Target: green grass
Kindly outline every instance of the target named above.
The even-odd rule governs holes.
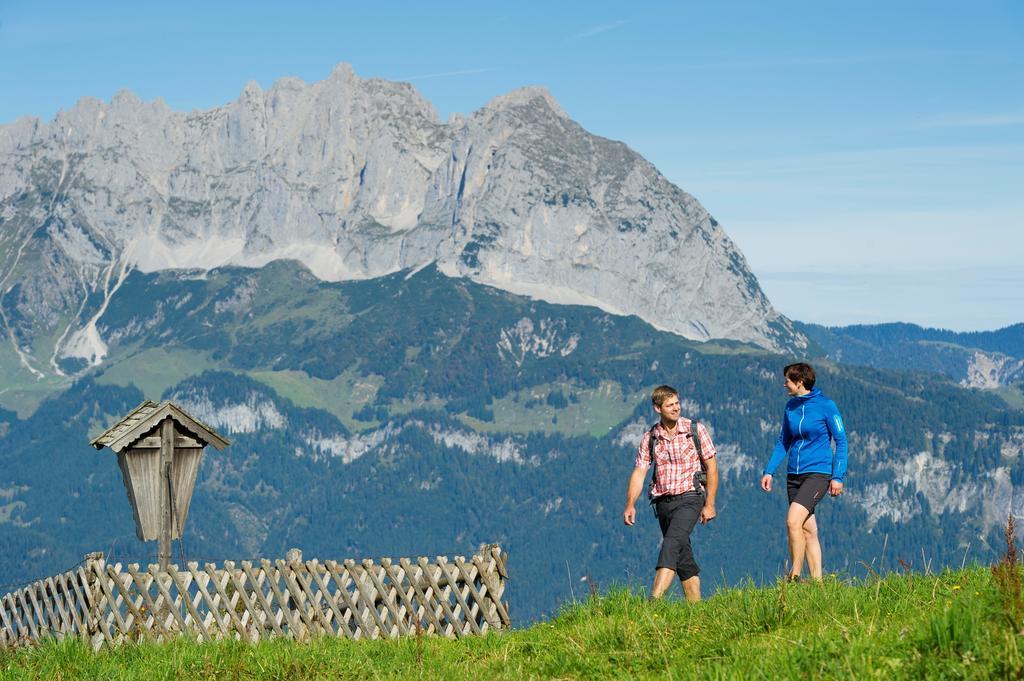
[[[1020,385],[1014,385],[1010,386],[1003,386],[993,390],[1010,408],[1024,410],[1024,388]]]
[[[458,417],[467,425],[479,432],[512,433],[528,433],[537,432],[571,434],[575,435],[588,434],[594,437],[603,437],[614,427],[629,417],[635,408],[637,401],[647,396],[644,391],[624,395],[619,384],[611,381],[604,381],[595,389],[577,391],[579,401],[560,409],[551,408],[545,401],[550,391],[559,390],[567,395],[569,389],[557,384],[540,384],[493,401],[490,407],[494,415],[494,422],[487,422],[465,415]],[[539,400],[539,404],[527,407],[527,402]]]
[[[352,419],[352,414],[374,399],[383,381],[382,377],[374,376],[365,377],[358,375],[354,369],[350,368],[333,379],[327,380],[315,378],[302,371],[249,371],[248,376],[269,386],[280,395],[290,400],[299,407],[322,409],[334,415],[349,429],[355,431],[363,430],[378,425],[374,423],[369,424]]]
[[[565,609],[555,620],[508,633],[455,641],[433,638],[358,643],[325,638],[306,645],[275,641],[252,646],[235,643],[208,644],[128,645],[94,655],[77,641],[47,644],[36,649],[0,652],[1,678],[94,679],[335,679],[524,679],[753,679],[804,678],[957,679],[1018,678],[1024,673],[1020,594],[1006,600],[1006,580],[997,583],[988,567],[930,575],[892,575],[849,584],[832,577],[821,584],[800,584],[758,588],[748,585],[723,589],[702,603],[691,605],[675,600],[654,603],[621,589]]]
[[[98,384],[105,384],[126,386],[133,384],[141,390],[146,398],[156,401],[160,399],[164,391],[191,376],[199,375],[205,370],[218,368],[218,364],[210,358],[209,353],[175,347],[165,347],[148,349],[130,354],[104,367],[95,379]]]
[[[43,400],[70,384],[70,380],[49,374],[43,379],[39,379],[22,366],[15,351],[11,346],[8,338],[4,337],[0,341],[0,389],[0,407],[15,411],[20,419],[28,418]]]
[[[248,376],[266,385],[298,406],[324,409],[335,416],[352,430],[362,430],[369,425],[352,419],[352,414],[374,398],[383,380],[378,376],[359,377],[354,370],[350,369],[333,379],[327,380],[315,378],[302,371],[285,371],[257,370],[246,372]],[[135,384],[148,399],[158,400],[165,390],[192,376],[196,376],[207,370],[230,369],[219,364],[206,353],[175,347],[149,349],[132,353],[115,361],[98,374],[96,381],[101,384],[126,385]]]

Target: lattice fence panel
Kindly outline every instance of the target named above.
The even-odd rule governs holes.
[[[84,567],[80,566],[65,573],[38,581],[24,588],[6,594],[0,600],[0,645],[11,647],[36,641],[45,636],[60,638],[70,635],[87,637],[96,624],[94,616],[97,593],[93,589],[91,576]]]
[[[279,636],[303,642],[323,635],[359,640],[426,634],[454,637],[477,635],[510,627],[507,603],[502,601],[507,576],[505,555],[496,544],[484,547],[468,561],[464,557],[408,560],[352,561],[285,560],[198,565],[194,562],[161,570],[158,565],[107,564],[99,554],[92,554],[84,566],[11,593],[0,599],[0,644],[10,646],[31,643],[48,636],[77,636],[89,641],[95,649],[128,641],[165,642],[183,636],[198,641],[234,639],[252,642]]]

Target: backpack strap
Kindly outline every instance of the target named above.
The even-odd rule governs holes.
[[[707,468],[706,463],[702,455],[702,447],[699,435],[698,428],[699,422],[695,420],[691,420],[690,425],[690,432],[702,470],[706,472]]]
[[[654,432],[659,423],[655,423],[649,430],[649,455],[651,460],[652,476],[652,485],[657,485],[657,473],[656,444],[657,438]]]

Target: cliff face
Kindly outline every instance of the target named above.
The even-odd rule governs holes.
[[[570,119],[544,90],[529,87],[499,98],[466,118],[454,116],[445,124],[409,84],[360,79],[344,64],[326,80],[308,85],[295,79],[282,79],[266,92],[250,83],[236,102],[211,110],[185,113],[121,92],[109,104],[86,98],[48,124],[25,118],[0,129],[0,324],[22,370],[42,377],[101,362],[107,347],[96,326],[109,299],[131,269],[210,268],[227,264],[259,266],[280,258],[297,259],[323,280],[366,279],[435,262],[443,272],[555,302],[593,305],[618,314],[635,314],[660,328],[694,339],[724,338],[750,342],[772,349],[803,347],[805,338],[771,307],[736,247],[696,200],[667,181],[655,168],[625,145],[591,135]]]

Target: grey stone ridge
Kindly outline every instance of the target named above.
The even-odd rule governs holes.
[[[265,91],[251,82],[231,104],[204,111],[174,112],[161,99],[145,103],[129,92],[118,93],[109,103],[87,98],[47,123],[25,117],[0,128],[0,290],[6,291],[0,322],[24,369],[40,377],[77,362],[82,368],[102,362],[108,343],[96,328],[107,303],[129,271],[263,265],[278,258],[297,259],[323,280],[367,279],[436,262],[441,272],[554,302],[592,305],[616,314],[635,314],[660,328],[692,339],[733,339],[777,350],[806,347],[806,340],[771,306],[737,247],[697,200],[665,179],[650,163],[623,144],[591,134],[572,121],[544,88],[526,88],[498,97],[471,115],[443,121],[410,84],[360,78],[343,64],[325,80],[310,84],[286,77]]]

